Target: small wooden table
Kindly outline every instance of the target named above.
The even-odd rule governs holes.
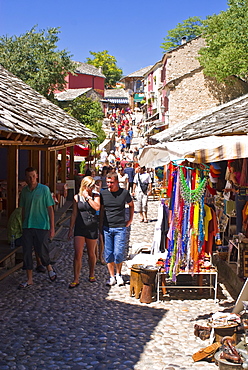
[[[210,277],[210,281],[208,286],[204,286],[200,285],[195,286],[189,285],[185,286],[177,285],[173,286],[169,286],[170,289],[204,289],[202,288],[210,289],[210,297],[212,288],[214,291],[214,301],[216,304],[217,300],[217,294],[218,274],[217,270],[211,270],[204,272],[198,272],[193,274],[200,277],[208,274]],[[159,302],[159,298],[160,286],[166,291],[165,285],[166,277],[167,273],[163,272],[158,272],[157,275],[157,302]],[[191,275],[191,273],[189,272],[181,272],[177,275]],[[214,282],[213,284],[212,278],[214,275]],[[161,283],[160,285],[160,281],[161,279]],[[163,290],[163,294],[165,294],[164,292]]]

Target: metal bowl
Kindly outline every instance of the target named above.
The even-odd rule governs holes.
[[[216,352],[214,356],[215,359],[218,364],[220,370],[243,370],[243,368],[242,364],[238,364],[232,363],[224,359],[221,359],[220,356],[222,352],[222,350],[217,352]],[[242,352],[238,350],[238,351],[242,356],[243,354]]]

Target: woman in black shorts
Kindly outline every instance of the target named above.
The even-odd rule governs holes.
[[[96,213],[100,208],[100,194],[92,191],[95,187],[95,182],[93,178],[88,176],[83,179],[78,194],[74,196],[72,216],[71,217],[68,238],[72,237],[74,227],[74,280],[69,285],[70,289],[77,287],[79,284],[79,278],[81,270],[84,245],[86,243],[89,267],[89,282],[96,282],[94,272],[96,261],[96,257],[95,250],[98,237],[98,226]]]

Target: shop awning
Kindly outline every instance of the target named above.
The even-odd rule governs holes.
[[[208,145],[201,148],[195,149],[195,162],[200,163],[206,163],[233,159],[248,158],[248,135],[236,135],[232,136],[214,137],[215,139],[212,137],[206,138],[208,141]]]
[[[104,99],[111,103],[116,104],[129,104],[128,98],[106,98]]]
[[[144,94],[140,94],[136,93],[135,95],[134,93],[134,102],[141,102],[144,98]]]
[[[74,156],[76,156],[87,157],[89,154],[89,148],[87,147],[82,146],[84,145],[78,144],[76,145],[74,145]],[[68,147],[66,150],[66,154],[70,155],[70,150]],[[61,154],[61,151],[59,151],[59,154]]]
[[[145,147],[139,157],[139,162],[141,166],[154,167],[162,166],[169,163],[170,161],[187,158],[189,161],[199,163],[207,163],[240,158],[248,158],[248,135],[236,135],[234,136],[210,136],[203,138],[193,140],[177,141],[153,145]]]

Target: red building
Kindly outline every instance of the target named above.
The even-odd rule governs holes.
[[[69,74],[65,79],[67,83],[66,82],[65,90],[73,89],[86,88],[91,88],[103,96],[104,96],[104,89],[105,77],[102,73],[101,70],[94,66],[86,63],[77,62],[77,67],[75,71],[75,75]]]

